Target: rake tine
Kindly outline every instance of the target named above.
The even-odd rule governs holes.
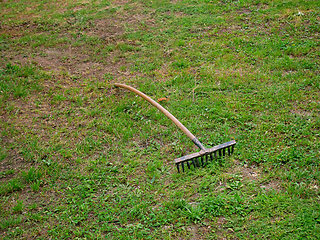
[[[230,157],[231,154],[231,150],[229,146],[228,148],[228,154]]]
[[[194,167],[195,169],[196,167],[195,162],[193,158],[192,161],[192,163]]]
[[[182,169],[184,173],[185,171],[184,166],[184,162],[180,163],[182,164]]]
[[[190,165],[189,161],[187,161],[187,165],[188,169],[190,169]]]
[[[222,155],[222,152],[220,148],[219,150],[219,157],[223,156]]]
[[[203,167],[204,165],[204,156],[201,156],[201,163]]]
[[[196,158],[196,163],[197,167],[200,167],[199,158]],[[201,159],[201,158],[200,157],[200,159]]]
[[[231,148],[231,153],[235,152],[234,151],[234,145],[232,145]]]
[[[226,154],[225,148],[223,148],[223,156],[225,156],[225,152]]]
[[[209,159],[209,155],[206,155],[206,165],[208,163]]]
[[[179,174],[180,172],[179,167],[179,163],[176,164],[178,172]]]

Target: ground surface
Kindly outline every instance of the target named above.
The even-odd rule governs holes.
[[[4,239],[69,239],[73,238],[106,239],[315,239],[320,237],[319,153],[320,145],[320,45],[319,41],[320,3],[316,1],[212,1],[205,0],[159,1],[140,0],[124,1],[52,1],[36,0],[4,1],[0,1],[0,131],[0,237]],[[167,98],[161,103],[186,126],[208,147],[235,139],[237,143],[234,154],[230,157],[217,160],[205,167],[178,174],[173,162],[174,158],[197,151],[190,140],[164,116],[142,99],[127,91],[114,88],[114,82],[126,83],[139,89],[155,99]]]

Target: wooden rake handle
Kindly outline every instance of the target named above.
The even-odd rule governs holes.
[[[146,100],[161,111],[162,112],[175,124],[194,142],[196,138],[183,124],[179,121],[168,111],[155,101],[143,93],[136,89],[132,87],[125,85],[126,84],[115,83],[115,86],[127,89],[135,93],[140,96]]]

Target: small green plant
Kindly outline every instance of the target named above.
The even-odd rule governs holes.
[[[0,178],[6,177],[6,176],[14,173],[16,171],[13,169],[9,169],[3,172],[0,172]]]
[[[40,222],[43,218],[43,216],[39,213],[31,213],[29,217],[29,219],[36,222]]]
[[[126,71],[127,67],[125,66],[120,66],[119,70],[123,72]]]
[[[227,184],[226,184],[228,189],[234,190],[238,190],[242,185],[241,180],[241,176],[237,175],[238,174],[233,174],[233,176],[232,174],[228,180],[227,179]]]
[[[6,158],[8,154],[7,153],[5,149],[1,147],[0,148],[0,162]]]
[[[10,228],[19,224],[22,222],[22,218],[21,216],[15,217],[17,216],[11,216],[6,219],[3,219],[3,221],[0,221],[0,229],[2,229],[2,230]]]
[[[105,74],[104,75],[104,79],[108,81],[109,80],[113,80],[114,78],[114,77],[111,73],[107,73]]]
[[[12,178],[14,179],[11,179],[6,183],[0,185],[0,194],[5,194],[20,190],[24,187],[21,181],[17,178]]]
[[[22,171],[22,176],[25,182],[30,183],[35,181],[40,180],[40,179],[42,175],[41,171],[38,169],[33,168],[35,167],[31,167],[28,172]]]
[[[172,63],[172,65],[173,67],[178,69],[182,69],[186,68],[190,65],[187,60],[183,59],[181,60],[179,60]]]
[[[135,49],[135,47],[125,43],[119,43],[117,46],[118,49],[123,52],[132,51],[136,50]]]
[[[36,181],[31,184],[31,188],[34,192],[38,192],[40,187],[41,181],[37,180],[39,181]]]
[[[33,210],[37,208],[38,207],[37,203],[33,203],[31,204],[27,207],[31,210]]]
[[[16,212],[22,212],[23,208],[24,210],[25,205],[24,205],[22,200],[18,200],[16,205],[13,207],[13,211]]]

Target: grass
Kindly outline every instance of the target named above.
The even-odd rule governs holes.
[[[316,239],[320,236],[319,207],[320,110],[319,46],[319,3],[315,1],[207,1],[203,0],[169,1],[81,1],[47,2],[35,1],[1,2],[0,56],[0,163],[0,236],[4,239],[40,238],[139,239]],[[172,159],[197,151],[190,140],[165,117],[147,102],[133,94],[113,86],[116,81],[135,87],[156,100],[165,97],[161,104],[180,120],[207,148],[236,138],[237,144],[232,157],[218,159],[205,167],[178,174]]]

